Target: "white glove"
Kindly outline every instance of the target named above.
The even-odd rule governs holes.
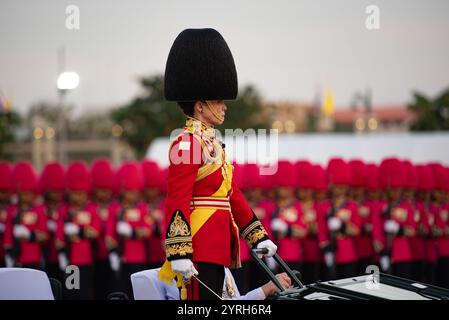
[[[277,263],[273,257],[267,257],[265,260],[267,265],[270,270],[274,271],[277,267]]]
[[[328,221],[328,227],[330,231],[336,231],[340,229],[342,225],[342,220],[336,217],[331,217]]]
[[[3,233],[5,229],[5,224],[4,223],[0,223],[0,233]]]
[[[66,269],[69,264],[67,257],[65,253],[59,253],[58,256],[58,261],[59,267],[61,271],[65,272]]]
[[[130,237],[132,234],[133,229],[129,223],[123,221],[119,221],[117,224],[116,230],[119,235],[126,237]]]
[[[176,272],[180,273],[185,280],[191,279],[192,275],[198,275],[198,271],[195,268],[192,261],[189,259],[179,259],[177,260],[172,260],[171,263],[171,267],[174,272]]]
[[[286,234],[288,230],[288,225],[286,222],[279,218],[276,218],[272,220],[271,225],[271,229],[274,231],[281,232],[282,234]]]
[[[396,221],[392,220],[387,220],[384,225],[384,228],[385,232],[393,234],[397,234],[399,232],[400,226]]]
[[[385,255],[384,255],[380,257],[380,264],[382,271],[386,272],[387,271],[389,270],[391,261],[389,256]]]
[[[268,253],[264,256],[268,257],[272,257],[275,254],[277,250],[277,246],[270,240],[264,240],[258,244],[256,248],[258,249],[262,249],[264,248],[268,249]],[[259,254],[258,253],[259,258],[262,258],[263,255]]]
[[[11,268],[14,267],[15,262],[13,258],[9,255],[7,255],[9,254],[5,255],[5,264],[7,268]]]
[[[13,234],[15,238],[25,239],[29,239],[31,237],[31,233],[29,229],[25,226],[20,224],[21,225],[15,225],[13,229]]]
[[[49,231],[53,233],[56,232],[57,227],[57,223],[56,222],[52,220],[48,220],[47,225],[47,229],[48,227]]]
[[[327,267],[329,268],[333,266],[334,266],[335,261],[335,257],[334,253],[329,251],[324,254],[324,260]]]
[[[64,231],[66,235],[70,236],[77,235],[79,233],[79,229],[80,230],[78,225],[74,223],[68,222],[70,223],[65,223],[64,227]]]
[[[121,263],[119,255],[115,252],[111,252],[109,255],[109,261],[111,269],[116,272],[119,271],[120,267],[120,263]]]

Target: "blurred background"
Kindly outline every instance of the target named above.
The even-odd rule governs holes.
[[[214,27],[223,34],[233,53],[239,77],[239,99],[229,103],[230,110],[223,128],[275,128],[281,133],[280,158],[308,158],[324,164],[330,156],[354,156],[343,147],[359,141],[363,145],[385,146],[388,151],[364,153],[362,148],[350,148],[360,156],[375,161],[394,154],[418,161],[439,161],[449,165],[449,154],[437,146],[449,143],[449,58],[449,3],[445,1],[338,1],[224,1],[220,2],[200,1],[64,1],[43,0],[38,2],[3,0],[0,5],[0,158],[11,161],[30,160],[39,171],[47,161],[59,160],[64,163],[80,159],[89,162],[98,157],[108,157],[116,166],[126,160],[140,160],[146,156],[166,165],[166,153],[160,151],[168,146],[168,136],[173,129],[183,125],[184,118],[179,108],[165,101],[163,95],[163,74],[168,53],[173,40],[181,30],[191,27]],[[373,12],[367,12],[367,7],[373,4],[377,7],[378,28],[370,29],[366,24]],[[307,145],[335,146],[337,139],[342,147],[320,154],[316,153]],[[283,141],[288,145],[294,144],[297,148],[282,149]],[[410,145],[418,145],[417,149],[410,150]]]

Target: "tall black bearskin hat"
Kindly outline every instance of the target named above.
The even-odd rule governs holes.
[[[187,29],[181,32],[174,41],[168,56],[165,72],[165,98],[169,101],[175,101],[179,102],[205,100],[233,100],[236,98],[238,89],[237,74],[232,54],[226,42],[219,32],[210,28],[204,29]]]

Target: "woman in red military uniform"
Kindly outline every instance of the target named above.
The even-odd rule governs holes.
[[[268,239],[268,235],[240,192],[232,178],[233,174],[231,165],[227,159],[222,145],[216,136],[214,126],[223,123],[227,107],[223,100],[235,99],[237,94],[237,76],[232,55],[224,39],[215,29],[186,29],[177,37],[170,51],[166,66],[164,91],[166,99],[177,102],[188,117],[185,127],[170,146],[169,157],[168,193],[166,206],[167,228],[165,244],[167,260],[159,273],[159,277],[170,283],[175,275],[182,275],[187,286],[186,290],[181,290],[181,298],[198,299],[217,299],[216,295],[221,296],[224,278],[224,266],[239,267],[239,230],[253,248],[257,246],[268,249],[271,256],[277,248]],[[215,293],[210,291],[198,282],[197,278],[190,279],[194,274]]]
[[[6,259],[4,249],[4,235],[6,224],[8,214],[6,209],[10,206],[11,202],[11,193],[13,189],[12,174],[10,166],[8,162],[0,161],[0,177],[2,177],[0,180],[0,267],[12,267],[12,260],[10,256],[6,262]]]
[[[114,171],[109,160],[98,159],[91,166],[90,171],[93,189],[92,204],[95,209],[100,222],[100,227],[99,234],[96,241],[95,246],[94,279],[94,295],[95,299],[103,300],[107,298],[108,293],[112,291],[110,284],[112,279],[112,271],[109,264],[109,252],[107,248],[105,239],[106,233],[106,224],[109,217],[109,208],[113,201],[113,194],[115,186],[115,180]]]
[[[110,206],[110,213],[106,228],[106,242],[110,252],[110,260],[112,268],[117,274],[121,272],[121,287],[127,293],[129,297],[132,297],[131,281],[130,278],[131,274],[141,271],[146,268],[148,248],[148,240],[151,234],[152,226],[152,219],[149,218],[146,204],[141,199],[141,195],[143,188],[143,178],[140,166],[134,162],[123,163],[117,173],[118,182],[120,193],[120,201]]]
[[[381,267],[384,272],[390,272],[390,263],[391,265],[391,272],[395,275],[406,278],[411,278],[413,256],[412,253],[411,240],[416,234],[416,224],[414,220],[414,212],[409,202],[405,201],[402,196],[402,190],[405,184],[405,174],[404,169],[400,161],[394,158],[383,159],[380,165],[380,178],[381,186],[384,190],[386,196],[386,200],[381,202],[379,214],[373,215],[373,235],[380,251],[380,261]]]
[[[271,228],[279,248],[278,251],[280,256],[295,270],[302,271],[303,250],[302,245],[302,240],[306,235],[306,225],[303,216],[302,208],[300,203],[295,196],[295,190],[298,179],[295,166],[291,163],[287,161],[278,161],[278,169],[275,176],[276,196],[276,206],[273,214],[273,218],[271,224]]]
[[[355,275],[358,257],[356,249],[355,240],[360,234],[361,230],[361,223],[356,204],[348,199],[348,188],[351,182],[351,173],[348,164],[341,159],[337,158],[333,158],[329,162],[327,169],[327,175],[331,192],[331,199],[323,203],[320,207],[318,231],[319,244],[324,253],[325,263],[328,269],[328,278],[347,278]]]
[[[65,287],[65,295],[68,299],[83,300],[92,298],[92,280],[93,267],[95,256],[95,249],[96,239],[100,231],[100,221],[94,206],[89,200],[89,194],[91,190],[91,177],[86,164],[81,161],[77,161],[70,164],[67,169],[66,179],[66,183],[68,195],[68,203],[60,208],[58,224],[56,232],[56,245],[59,252],[58,257],[61,270],[65,271],[68,265],[74,265],[78,267],[80,276],[79,285],[79,289],[72,289]],[[70,276],[69,272],[66,276]]]
[[[318,205],[314,198],[314,192],[315,182],[314,169],[311,163],[307,161],[299,161],[295,163],[298,179],[298,197],[302,213],[302,220],[306,227],[306,236],[302,239],[303,255],[303,282],[310,283],[318,281],[320,277],[320,265],[322,256],[318,241],[318,220],[317,216],[318,212]]]
[[[165,252],[163,244],[164,216],[165,202],[164,200],[166,180],[163,171],[156,162],[145,160],[141,164],[144,180],[144,200],[147,206],[147,213],[152,223],[152,230],[151,235],[148,241],[148,260],[150,268],[156,268],[161,266],[165,258]]]
[[[62,165],[58,162],[53,162],[46,164],[42,171],[40,178],[40,183],[44,198],[44,208],[46,215],[49,234],[49,240],[45,247],[46,271],[48,275],[61,281],[63,277],[58,264],[58,252],[56,246],[56,231],[59,212],[59,207],[63,204],[65,191],[65,171]]]
[[[4,245],[6,254],[14,260],[16,266],[27,268],[43,269],[43,245],[48,239],[47,221],[43,206],[39,206],[35,205],[35,198],[37,193],[38,185],[37,177],[31,164],[27,162],[20,162],[13,168],[12,177],[15,191],[18,196],[18,203],[7,207],[7,219],[5,225]]]

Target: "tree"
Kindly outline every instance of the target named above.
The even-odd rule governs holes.
[[[407,107],[415,114],[416,118],[410,128],[413,131],[426,131],[445,130],[449,130],[449,88],[445,90],[433,100],[418,92],[413,92],[414,99]]]
[[[6,157],[3,152],[3,148],[5,144],[14,141],[14,130],[20,125],[21,121],[21,117],[17,112],[13,111],[4,111],[0,110],[0,159],[5,159]]]
[[[136,152],[139,157],[144,156],[149,145],[155,138],[163,136],[169,136],[172,130],[183,127],[185,121],[185,117],[176,103],[165,101],[163,87],[164,83],[163,76],[156,75],[139,79],[144,93],[128,104],[111,112],[112,120],[123,127],[123,133],[122,137]],[[251,87],[246,87],[236,101],[231,101],[227,103],[229,112],[226,117],[225,128],[262,128],[267,125],[257,117],[261,107],[260,98],[256,91]]]

